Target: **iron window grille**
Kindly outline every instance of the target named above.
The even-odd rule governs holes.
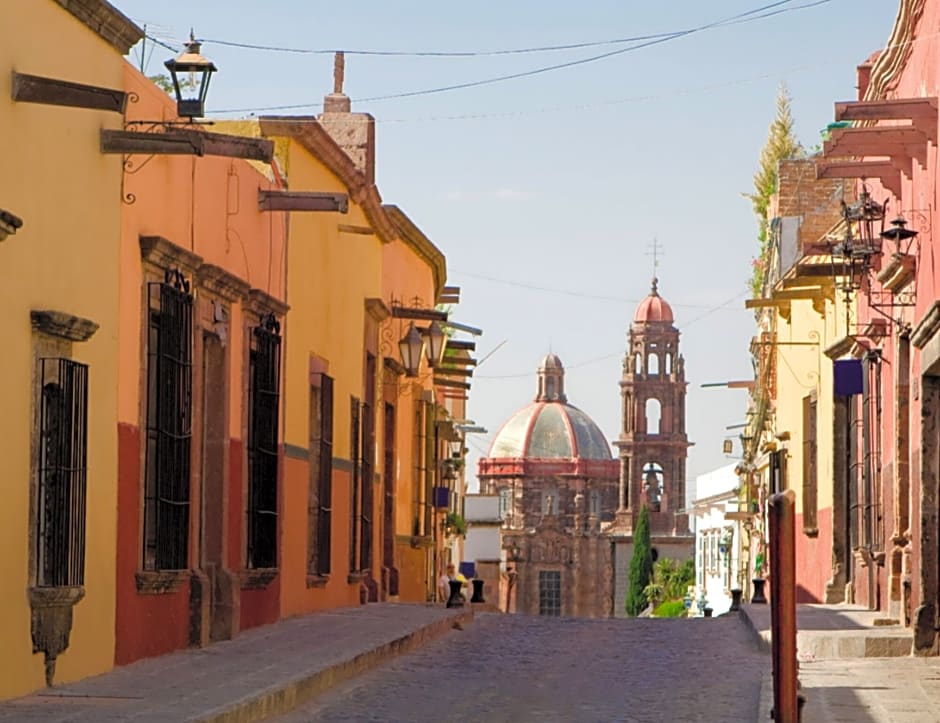
[[[330,574],[331,566],[332,465],[333,427],[333,378],[321,373],[319,386],[311,387],[311,421],[312,431],[310,465],[311,500],[308,510],[308,523],[310,532],[309,547],[308,574],[325,576]]]
[[[252,331],[249,359],[248,449],[248,534],[247,567],[257,569],[277,567],[277,518],[279,374],[280,366],[280,326],[273,314],[266,314]]]
[[[352,397],[350,403],[350,454],[352,465],[350,523],[349,572],[359,572],[359,543],[361,475],[361,407],[359,399]]]
[[[42,358],[40,362],[40,415],[38,507],[37,568],[36,585],[42,587],[82,586],[84,578],[87,465],[87,400],[88,366],[64,358]]]
[[[374,467],[376,442],[375,429],[376,375],[376,357],[371,354],[366,354],[366,373],[365,402],[362,407],[361,427],[362,463],[361,479],[360,544],[359,569],[363,571],[371,570],[373,559]]]
[[[190,457],[192,430],[192,321],[193,301],[189,283],[178,269],[167,270],[163,283],[148,283],[148,347],[146,441],[144,511],[144,568],[148,570],[180,570],[188,567],[190,483]]]
[[[561,573],[558,571],[549,571],[543,570],[539,572],[539,614],[547,616],[561,616]]]

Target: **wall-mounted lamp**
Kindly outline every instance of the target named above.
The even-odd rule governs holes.
[[[730,439],[724,439],[722,447],[723,454],[730,455],[733,451],[733,441]]]
[[[165,67],[169,70],[177,100],[177,112],[180,117],[199,118],[205,116],[205,101],[211,76],[217,69],[213,63],[201,55],[201,43],[195,39],[191,29],[190,39],[185,45],[184,51],[177,57],[165,62]],[[186,73],[190,74],[188,78],[180,76]]]
[[[426,333],[428,340],[426,350],[429,363],[432,368],[438,366],[442,361],[446,345],[447,338],[440,324],[436,321],[432,321]]]
[[[0,209],[0,241],[5,240],[9,235],[13,235],[24,224],[21,218],[3,209]]]
[[[405,336],[399,342],[399,348],[403,365],[405,369],[406,376],[410,377],[414,377],[418,375],[423,347],[424,347],[424,340],[422,335],[415,326],[412,321]]]

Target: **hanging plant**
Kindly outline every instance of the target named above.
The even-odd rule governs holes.
[[[465,538],[467,531],[467,524],[463,517],[459,514],[454,512],[448,512],[445,517],[442,523],[442,527],[444,534],[448,536],[455,535]]]

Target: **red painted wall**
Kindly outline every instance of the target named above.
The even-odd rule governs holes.
[[[796,565],[797,603],[820,603],[824,601],[826,584],[832,577],[832,507],[818,509],[817,515],[818,535],[814,537],[809,537],[803,533],[803,514],[796,514]]]
[[[140,594],[137,590],[135,574],[138,568],[141,545],[139,526],[141,437],[138,428],[127,424],[118,424],[118,450],[119,458],[118,501],[116,635],[115,663],[119,665],[129,663],[141,658],[160,655],[188,645],[189,613],[189,584],[187,580],[177,592],[164,594]]]

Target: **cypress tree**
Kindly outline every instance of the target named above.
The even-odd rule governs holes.
[[[803,157],[805,151],[795,136],[793,127],[794,123],[790,108],[791,99],[785,85],[780,83],[776,100],[776,114],[769,128],[767,140],[761,151],[758,171],[754,175],[754,193],[745,194],[752,203],[759,226],[759,253],[753,264],[753,271],[750,285],[753,296],[760,296],[770,240],[767,215],[771,197],[777,191],[778,177],[778,165],[780,160]]]
[[[639,514],[636,528],[634,532],[634,547],[630,567],[630,575],[626,601],[626,611],[629,616],[637,616],[647,607],[648,601],[644,591],[651,581],[653,572],[653,565],[648,512],[647,507],[643,505]]]

